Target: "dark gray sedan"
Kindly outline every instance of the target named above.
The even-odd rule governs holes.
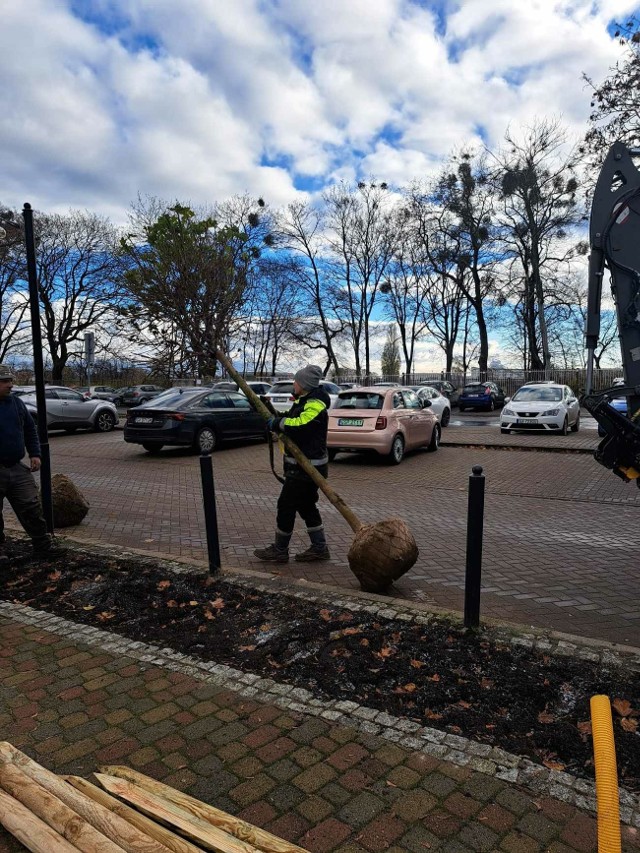
[[[164,446],[177,446],[190,447],[200,453],[212,453],[223,441],[245,439],[266,439],[266,425],[264,419],[251,407],[247,398],[241,393],[200,387],[169,389],[157,398],[128,411],[124,431],[125,442],[140,444],[147,451],[151,453],[160,451]]]

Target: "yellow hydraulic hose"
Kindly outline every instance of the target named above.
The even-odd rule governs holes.
[[[595,766],[595,774],[597,801],[598,853],[621,853],[621,841],[618,784],[615,748],[610,700],[608,696],[602,695],[591,696],[590,704]]]

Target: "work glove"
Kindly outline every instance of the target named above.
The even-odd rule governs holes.
[[[267,426],[270,432],[277,433],[281,432],[280,418],[274,417],[270,417],[267,422]]]

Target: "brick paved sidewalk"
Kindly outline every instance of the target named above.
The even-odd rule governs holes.
[[[368,733],[364,724],[357,727],[322,717],[322,706],[313,715],[256,698],[257,690],[240,683],[222,685],[193,667],[162,666],[152,654],[126,654],[113,648],[121,641],[108,637],[100,644],[88,628],[53,630],[56,618],[19,608],[10,616],[6,605],[0,623],[0,735],[52,771],[88,776],[102,763],[124,763],[315,852],[365,853],[437,850],[449,853],[484,851],[571,853],[598,849],[594,815],[554,798],[544,791],[534,794],[511,783]],[[640,850],[638,830],[623,826],[624,851]],[[21,847],[0,829],[0,853],[13,853]]]

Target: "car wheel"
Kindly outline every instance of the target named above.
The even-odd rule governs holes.
[[[504,434],[510,434],[511,430],[506,428],[501,428],[501,433]]]
[[[155,443],[141,443],[144,450],[151,454],[157,453],[162,450],[164,445]]]
[[[194,443],[194,448],[201,454],[206,455],[212,453],[216,448],[218,442],[216,433],[214,429],[210,427],[202,427],[197,434]]]
[[[561,434],[565,437],[568,433],[568,417],[565,417],[562,428],[561,429]]]
[[[450,422],[451,412],[449,408],[445,408],[443,411],[441,421],[441,426],[446,429]]]
[[[330,462],[334,461],[338,451],[334,449],[328,449],[328,458]]]
[[[578,416],[575,423],[571,426],[571,431],[575,433],[579,432],[580,426],[580,417],[578,414]]]
[[[463,412],[466,411],[466,407],[459,405],[459,412]]]
[[[490,411],[494,411],[495,409],[495,402],[493,398],[491,398],[489,404],[488,410]]]
[[[402,461],[404,454],[404,438],[399,434],[394,437],[389,455],[388,456],[388,460],[391,464],[398,465]]]
[[[98,413],[94,426],[95,431],[104,433],[112,431],[116,424],[116,418],[110,410]]]
[[[438,449],[440,444],[441,432],[440,425],[437,423],[435,423],[430,442],[427,448],[427,452],[436,452]]]

